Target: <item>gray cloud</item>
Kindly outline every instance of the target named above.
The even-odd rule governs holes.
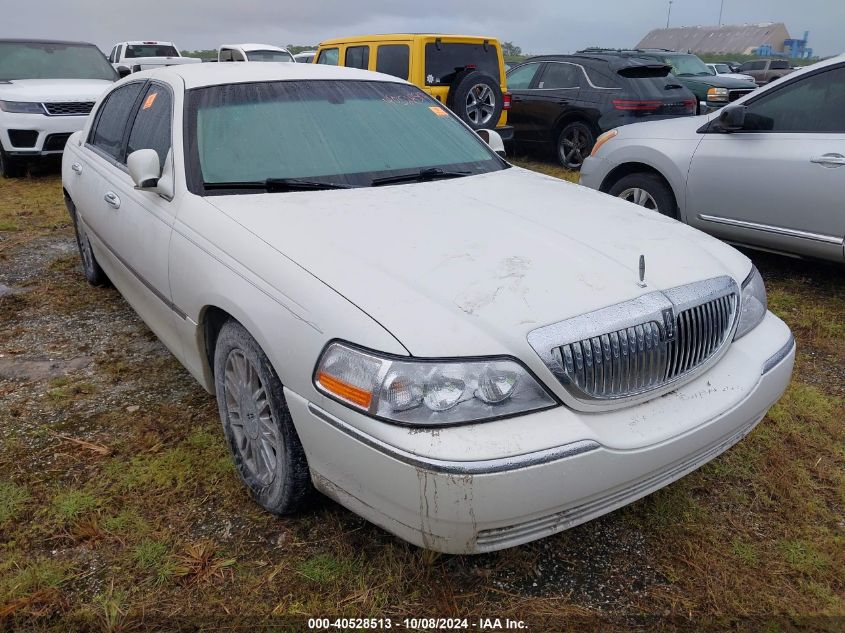
[[[107,52],[115,41],[150,38],[175,41],[181,48],[198,49],[214,48],[224,42],[253,41],[280,44],[306,44],[344,35],[407,31],[485,34],[514,42],[530,53],[569,52],[590,45],[634,46],[647,31],[665,24],[669,0],[582,0],[578,3],[565,0],[514,0],[499,3],[481,0],[406,2],[391,0],[341,0],[282,2],[271,0],[254,0],[238,3],[231,0],[209,0],[199,3],[162,0],[128,1],[77,0],[73,2],[53,0],[0,0],[0,37],[47,37],[92,41]],[[810,43],[818,54],[829,55],[844,52],[845,1],[839,0],[724,0],[723,23],[784,21],[794,38],[810,30]],[[719,0],[673,0],[671,25],[716,24],[719,12]]]

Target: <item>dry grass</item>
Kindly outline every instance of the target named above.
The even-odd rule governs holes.
[[[0,394],[15,401],[0,408],[0,619],[60,629],[73,621],[104,630],[129,630],[140,622],[212,619],[239,623],[284,622],[283,616],[478,616],[530,618],[533,630],[626,630],[632,623],[662,631],[679,627],[789,630],[797,623],[834,631],[845,616],[845,397],[843,392],[845,287],[841,268],[751,254],[767,279],[772,309],[793,327],[799,347],[795,378],[788,392],[754,433],[726,454],[668,488],[607,517],[537,543],[482,557],[441,556],[406,545],[325,499],[294,519],[269,516],[249,501],[233,470],[219,426],[215,404],[168,355],[126,352],[154,344],[114,291],[93,291],[83,284],[69,256],[46,268],[18,305],[0,300],[0,354],[22,356],[38,351],[22,348],[19,340],[31,331],[30,323],[49,317],[61,323],[92,310],[109,316],[98,337],[106,339],[84,375],[0,384]],[[0,263],[7,265],[11,245],[46,236],[72,238],[56,175],[0,183]],[[520,165],[575,180],[574,176],[550,165],[519,161]],[[126,407],[137,402],[143,406],[130,414]]]

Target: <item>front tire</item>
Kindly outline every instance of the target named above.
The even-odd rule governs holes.
[[[677,218],[677,204],[673,192],[662,178],[655,173],[641,172],[627,175],[620,179],[608,190],[609,194],[652,210],[669,217]]]
[[[26,172],[25,165],[18,160],[11,157],[0,147],[0,175],[4,178],[18,178],[24,176]]]
[[[241,324],[230,319],[222,327],[215,346],[214,363],[215,386],[221,422],[237,469],[253,498],[263,507],[274,514],[282,515],[296,512],[309,497],[312,489],[306,456],[297,434],[284,397],[283,386],[263,350]]]
[[[592,150],[595,140],[594,132],[586,123],[576,121],[564,125],[558,136],[556,148],[558,162],[564,167],[573,170],[580,170],[581,166]]]

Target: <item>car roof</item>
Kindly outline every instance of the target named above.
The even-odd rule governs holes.
[[[42,39],[36,38],[31,39],[25,38],[0,38],[0,43],[14,43],[25,44],[29,43],[40,44],[69,45],[80,45],[96,47],[93,43],[81,41],[63,40]]]
[[[181,83],[188,89],[215,85],[274,81],[307,80],[349,80],[389,82],[407,84],[408,82],[390,75],[351,68],[317,64],[299,64],[276,62],[249,64],[194,64],[176,65],[141,71],[127,76],[123,81],[135,78],[166,79],[176,83]]]
[[[135,41],[127,41],[123,43],[131,45],[161,45],[174,46],[173,42],[156,40],[137,40]]]
[[[445,33],[392,33],[390,34],[383,34],[365,35],[335,38],[320,42],[320,46],[324,47],[327,46],[351,43],[383,42],[401,40],[406,40],[418,38],[433,38],[467,40],[471,40],[481,42],[498,42],[498,39],[494,37],[474,35],[451,34]]]
[[[599,62],[603,64],[607,64],[611,70],[616,71],[624,68],[637,67],[665,67],[666,65],[661,62],[650,62],[641,58],[599,53],[577,53],[575,54],[562,54],[544,55],[534,56],[526,59],[521,63],[547,61],[565,61],[582,64],[592,62]]]
[[[244,43],[240,44],[223,44],[218,48],[238,48],[245,51],[253,51],[266,50],[284,52],[288,52],[287,49],[273,45],[256,43]]]

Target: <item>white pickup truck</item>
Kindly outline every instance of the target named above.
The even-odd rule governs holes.
[[[166,66],[191,63],[201,63],[201,59],[182,56],[177,48],[172,42],[154,41],[128,41],[115,44],[108,58],[112,65],[122,77],[134,72]]]

